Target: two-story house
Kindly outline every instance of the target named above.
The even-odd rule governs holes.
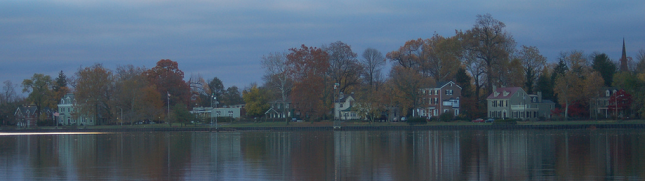
[[[421,108],[417,108],[417,111],[421,117],[428,117],[428,118],[441,115],[443,113],[451,113],[455,116],[459,115],[460,111],[460,102],[461,92],[462,88],[458,85],[452,81],[438,82],[434,87],[425,88],[421,89],[422,98],[419,100],[421,103]]]
[[[360,116],[357,109],[353,93],[348,95],[346,95],[341,92],[338,99],[336,101],[335,99],[334,108],[334,117],[335,119],[344,120],[353,120],[360,119]]]
[[[59,115],[58,120],[58,124],[63,125],[94,125],[96,124],[93,116],[81,115],[76,112],[74,94],[69,93],[62,97],[58,105],[58,109]]]
[[[275,100],[277,101],[272,101],[268,103],[272,106],[265,112],[265,115],[269,118],[283,118],[292,117],[293,113],[293,109],[290,109],[290,103],[288,100],[284,102],[280,100]]]
[[[32,105],[28,106],[19,106],[14,113],[16,125],[18,127],[29,127],[36,126],[38,117],[37,111],[37,107]]]
[[[590,117],[593,118],[609,118],[611,114],[612,115],[615,114],[608,110],[609,108],[610,103],[609,103],[611,96],[615,94],[618,90],[617,88],[611,87],[602,87],[595,97],[592,98],[590,102]]]
[[[493,91],[487,98],[488,118],[511,118],[529,120],[538,120],[541,118],[551,118],[551,110],[555,108],[555,103],[549,100],[543,100],[540,92],[537,94],[527,94],[521,87],[509,87],[497,88],[493,87]]]

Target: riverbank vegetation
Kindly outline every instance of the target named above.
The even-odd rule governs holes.
[[[616,62],[601,52],[585,53],[572,47],[550,61],[540,54],[538,47],[527,45],[518,46],[511,33],[505,30],[506,25],[489,14],[477,16],[473,28],[466,30],[455,30],[455,34],[446,36],[428,33],[429,37],[413,39],[405,42],[397,49],[388,51],[385,55],[376,49],[366,48],[360,56],[348,44],[338,41],[317,47],[304,45],[292,48],[285,47],[285,51],[270,53],[259,59],[265,72],[263,84],[252,83],[242,89],[235,86],[225,88],[223,82],[216,77],[205,79],[198,74],[186,77],[176,61],[161,59],[151,68],[124,65],[112,70],[100,64],[80,68],[69,78],[61,71],[56,78],[37,73],[20,84],[27,97],[22,97],[16,90],[19,86],[9,81],[4,82],[0,99],[0,117],[2,126],[14,126],[25,119],[15,117],[15,109],[20,106],[32,105],[36,107],[37,126],[53,125],[61,98],[69,92],[75,96],[75,117],[85,116],[94,119],[98,125],[109,126],[117,124],[128,124],[133,127],[142,122],[157,122],[165,125],[141,125],[174,127],[178,123],[188,127],[194,122],[206,122],[186,113],[194,107],[223,107],[246,104],[247,114],[243,119],[262,120],[269,116],[267,109],[281,104],[284,108],[276,107],[283,126],[304,125],[300,123],[289,124],[292,119],[303,120],[313,125],[334,119],[334,103],[343,95],[355,95],[355,101],[351,106],[362,120],[368,120],[376,125],[390,124],[397,125],[402,123],[379,123],[380,120],[394,121],[402,116],[414,119],[419,116],[421,108],[428,107],[431,101],[424,98],[419,89],[436,86],[438,82],[453,81],[462,88],[459,111],[456,117],[468,120],[487,117],[486,97],[491,93],[494,87],[521,87],[529,94],[540,92],[543,97],[557,103],[551,115],[556,120],[589,120],[599,118],[591,111],[591,106],[598,105],[597,98],[602,87],[613,87],[619,90],[608,102],[606,117],[617,120],[623,118],[642,119],[645,112],[645,50],[641,49],[635,59],[623,56]],[[450,121],[454,118],[441,118],[441,122],[430,121],[426,124],[472,124],[465,121]],[[228,126],[251,126],[280,124],[279,123],[232,123]],[[520,122],[516,124],[561,124],[556,122]],[[595,121],[575,121],[569,124],[593,123]],[[392,64],[390,70],[384,70],[388,62]],[[350,124],[366,124],[360,121]]]

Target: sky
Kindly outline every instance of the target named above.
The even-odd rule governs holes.
[[[455,30],[467,30],[473,27],[477,15],[489,13],[494,18],[506,24],[505,30],[512,35],[518,45],[536,46],[549,62],[556,61],[561,52],[579,50],[589,54],[593,52],[605,53],[615,61],[620,58],[623,38],[626,42],[627,55],[635,58],[638,51],[645,48],[645,1],[543,0],[436,1],[432,0],[407,1],[363,0],[320,1],[300,0],[96,0],[1,0],[0,8],[0,81],[11,80],[15,85],[37,73],[49,75],[55,78],[61,70],[69,77],[79,69],[99,63],[113,70],[118,66],[131,64],[151,68],[161,59],[170,59],[177,62],[187,79],[192,75],[200,75],[206,79],[217,77],[223,81],[225,87],[236,86],[243,88],[253,83],[262,84],[263,70],[260,63],[262,57],[273,52],[282,52],[305,45],[317,47],[338,41],[348,44],[359,57],[366,48],[375,48],[384,54],[396,50],[408,40],[431,37],[435,33],[446,37],[455,35]]]

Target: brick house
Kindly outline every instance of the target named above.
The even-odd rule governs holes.
[[[31,105],[29,106],[19,106],[14,113],[16,125],[18,127],[30,127],[37,126],[37,121],[38,117],[37,110],[38,110],[36,106]]]
[[[416,109],[420,116],[428,118],[441,115],[443,113],[451,113],[455,116],[459,115],[460,111],[460,107],[461,87],[452,81],[447,81],[445,82],[440,82],[434,87],[425,88],[421,89],[422,98],[419,100],[421,103],[421,107]]]

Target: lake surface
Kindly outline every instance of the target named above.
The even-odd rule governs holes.
[[[420,131],[306,131],[276,132],[144,132],[67,134],[0,134],[0,180],[645,180],[645,131],[640,129],[599,129],[595,130],[500,130]]]

